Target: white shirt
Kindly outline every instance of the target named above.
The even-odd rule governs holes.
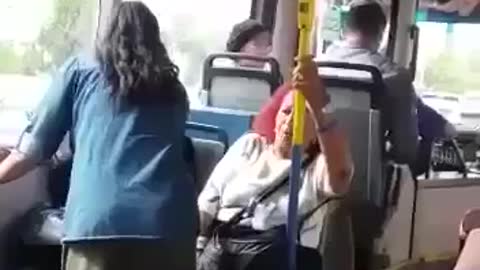
[[[216,166],[198,200],[199,211],[207,213],[221,221],[227,221],[236,213],[248,204],[250,200],[268,187],[284,179],[289,173],[291,161],[274,156],[271,146],[259,135],[251,133],[243,136],[233,145],[225,156]],[[334,194],[329,184],[324,156],[320,154],[304,171],[299,194],[299,215],[302,216],[317,206],[327,194]],[[285,186],[256,207],[252,218],[242,222],[243,225],[251,225],[254,230],[266,230],[279,225],[286,224],[288,209],[288,185]],[[312,217],[305,221],[304,225],[301,229],[301,241],[304,246],[317,247],[323,220],[324,211],[321,207]]]

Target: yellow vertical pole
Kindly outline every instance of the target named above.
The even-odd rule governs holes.
[[[289,270],[296,270],[296,250],[298,226],[297,213],[298,215],[298,193],[300,180],[302,157],[303,150],[305,105],[305,98],[301,92],[295,89],[294,98],[294,112],[293,135],[292,163],[290,175],[289,196],[288,218],[287,225],[288,248]],[[311,32],[313,24],[315,11],[315,0],[298,0],[298,25],[299,31],[298,54],[299,58],[309,55],[311,52]]]

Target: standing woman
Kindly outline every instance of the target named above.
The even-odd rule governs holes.
[[[115,7],[105,35],[97,39],[95,57],[76,57],[68,61],[58,74],[37,111],[37,119],[27,142],[23,143],[0,164],[0,183],[6,183],[22,176],[34,168],[38,163],[50,158],[57,149],[66,132],[70,131],[74,149],[71,183],[66,207],[64,244],[66,253],[65,269],[70,270],[141,269],[195,269],[194,245],[197,219],[194,184],[188,173],[182,156],[184,132],[188,109],[188,102],[185,89],[177,79],[178,69],[170,60],[160,38],[157,20],[148,8],[140,2],[121,2]]]

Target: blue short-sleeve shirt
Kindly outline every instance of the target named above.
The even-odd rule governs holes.
[[[39,161],[48,159],[54,154],[67,132],[70,132],[74,153],[70,188],[66,207],[65,222],[65,242],[72,242],[89,240],[128,239],[164,239],[193,241],[195,237],[197,217],[194,184],[188,171],[182,154],[185,123],[188,111],[188,104],[187,100],[174,104],[152,104],[137,106],[115,102],[95,60],[83,56],[70,59],[55,77],[51,86],[36,112],[36,118],[26,140],[20,144],[19,150]],[[184,87],[178,82],[179,89]]]

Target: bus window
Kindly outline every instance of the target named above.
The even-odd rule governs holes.
[[[224,51],[226,42],[233,25],[250,17],[251,7],[252,1],[246,0],[237,1],[215,0],[206,0],[202,1],[194,0],[178,0],[174,1],[156,0],[142,0],[156,15],[159,22],[162,40],[165,44],[173,61],[179,66],[181,79],[188,91],[190,100],[192,106],[199,104],[198,92],[201,87],[201,78],[203,62],[208,55],[214,52]]]
[[[26,123],[26,112],[34,108],[42,97],[48,85],[50,77],[55,70],[69,57],[82,47],[90,45],[94,36],[97,18],[97,0],[44,0],[40,1],[22,0],[1,0],[0,5],[0,139],[1,144],[15,144],[18,137],[18,132],[22,130]]]
[[[473,96],[480,96],[480,63],[480,43],[476,42],[472,33],[478,33],[480,30],[480,24],[434,22],[436,21],[420,21],[417,15],[417,24],[420,29],[419,48],[417,62],[417,71],[415,82],[417,91],[426,90],[430,96],[431,93],[438,93],[445,97],[446,96],[455,97],[447,99],[450,103],[449,110],[455,108],[455,112],[450,111],[443,115],[456,124],[464,124],[464,115],[473,113],[477,115],[476,124],[480,124],[480,102],[475,106],[472,104]],[[443,106],[432,106],[441,113],[445,111]],[[452,115],[456,116],[452,120]],[[470,118],[469,123],[473,123]]]

